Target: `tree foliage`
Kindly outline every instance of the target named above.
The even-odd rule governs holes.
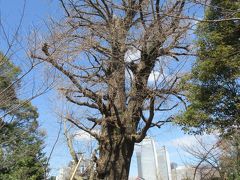
[[[17,90],[20,85],[19,82],[14,83],[17,79],[20,72],[19,68],[18,68],[11,63],[9,59],[0,54],[1,63],[0,68],[0,108],[1,114],[6,114],[3,112],[10,112],[0,118],[0,179],[5,179],[14,180],[19,179],[26,180],[24,179],[34,180],[43,179],[45,171],[46,161],[44,153],[42,152],[43,146],[43,135],[40,131],[38,127],[39,126],[37,120],[38,116],[37,109],[31,105],[31,103],[20,100],[17,95]],[[21,106],[15,106],[21,104]]]
[[[184,89],[187,93],[187,97],[190,105],[188,106],[187,110],[180,119],[180,123],[184,125],[187,130],[199,133],[205,130],[212,130],[217,129],[224,133],[231,133],[240,127],[240,65],[240,53],[239,49],[240,45],[240,20],[235,20],[233,21],[205,22],[198,25],[197,33],[198,39],[198,56],[197,61],[190,75],[185,79],[184,83],[186,83]],[[233,14],[237,17],[240,17],[240,2],[233,0],[212,0],[207,9],[205,17],[205,20],[221,20],[227,18]]]

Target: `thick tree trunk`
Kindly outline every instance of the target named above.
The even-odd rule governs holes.
[[[100,155],[99,159],[97,163],[97,172],[98,176],[97,179],[110,180],[127,180],[129,172],[132,154],[133,154],[134,147],[134,143],[130,141],[128,141],[122,137],[119,137],[122,139],[115,139],[115,141],[112,141],[106,144],[100,144]],[[110,139],[113,140],[113,138]]]

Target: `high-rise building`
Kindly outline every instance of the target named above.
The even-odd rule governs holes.
[[[147,138],[143,140],[140,145],[140,151],[138,152],[137,153],[138,174],[138,176],[143,178],[145,179],[158,180],[157,177],[157,168],[158,170],[157,164],[157,160],[155,144],[153,140],[149,138]]]
[[[145,138],[139,145],[140,147],[136,154],[137,156],[138,172],[138,176],[144,179],[149,180],[171,180],[171,170],[168,152],[167,151],[165,147],[163,147],[160,149],[156,149],[156,146],[154,140],[150,138]]]
[[[167,151],[165,146],[161,147],[157,152],[157,154],[158,166],[159,166],[158,171],[159,180],[172,180],[170,160],[169,161],[169,156],[168,151]]]

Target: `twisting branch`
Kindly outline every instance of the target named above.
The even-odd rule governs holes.
[[[97,140],[100,140],[100,138],[98,134],[94,132],[91,131],[91,129],[84,127],[78,124],[77,121],[72,118],[68,116],[64,118],[73,124],[80,129],[88,133],[92,136]]]

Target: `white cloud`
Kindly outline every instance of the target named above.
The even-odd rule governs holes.
[[[151,72],[151,73],[148,79],[148,82],[153,82],[161,80],[159,79],[161,75],[160,72],[156,71],[155,71]],[[162,78],[161,77],[161,79],[162,79]]]
[[[201,136],[200,135],[196,136],[190,135],[185,135],[179,138],[174,139],[169,142],[168,143],[169,146],[177,147],[188,146],[193,146],[198,144],[199,143],[198,140],[200,139],[207,142],[211,144],[212,143],[216,141],[216,137],[215,135],[211,135],[205,134]]]
[[[139,50],[135,49],[131,50],[128,50],[125,55],[125,60],[126,62],[130,62],[135,61],[133,62],[139,61],[141,54],[141,52]]]
[[[152,71],[148,79],[148,81],[149,85],[150,85],[154,84],[154,86],[156,82],[157,84],[161,83],[169,83],[175,80],[175,79],[177,75],[178,74],[169,75],[169,74],[158,71]]]
[[[74,138],[76,139],[74,140],[83,141],[90,141],[96,139],[88,133],[82,130],[78,130],[80,131],[75,132]],[[91,132],[98,133],[100,132],[96,130],[94,130]]]
[[[175,139],[169,142],[169,144],[175,147],[183,146],[187,146],[192,145],[195,143],[196,143],[196,138],[194,136],[190,136],[186,135],[185,136]]]

